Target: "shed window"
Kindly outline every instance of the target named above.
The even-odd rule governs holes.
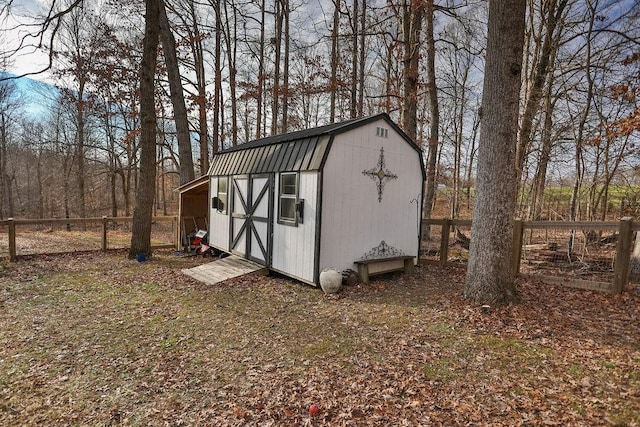
[[[296,173],[284,173],[280,175],[279,216],[279,221],[285,223],[296,224],[296,205],[298,194],[298,181]]]
[[[213,206],[222,214],[227,214],[228,190],[228,177],[218,177],[217,184],[217,206]]]

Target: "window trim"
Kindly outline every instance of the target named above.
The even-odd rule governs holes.
[[[222,215],[228,215],[229,195],[229,177],[227,176],[219,176],[217,177],[216,188],[216,197],[219,201],[220,199],[220,194],[225,194],[226,196],[226,203],[224,203],[224,207],[221,211],[216,208],[216,212],[217,212]],[[226,192],[220,192],[220,184],[221,180],[225,180],[226,182]]]
[[[299,172],[282,172],[279,174],[278,185],[278,199],[277,220],[278,224],[297,227],[300,222],[298,212],[296,208],[299,201]],[[294,200],[294,215],[293,219],[289,218],[283,218],[281,214],[282,199]],[[295,194],[283,194],[283,177],[292,175],[295,176]]]

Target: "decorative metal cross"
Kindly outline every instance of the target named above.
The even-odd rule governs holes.
[[[384,155],[384,148],[382,147],[380,151],[380,156],[376,167],[361,172],[365,175],[369,176],[372,180],[376,181],[378,194],[378,201],[381,202],[384,188],[386,182],[392,180],[397,179],[397,175],[390,172],[386,167]]]

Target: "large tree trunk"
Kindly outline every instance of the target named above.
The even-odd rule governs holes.
[[[511,259],[513,246],[513,218],[516,200],[515,161],[524,34],[525,0],[500,1],[490,0],[489,7],[487,50],[483,91],[481,129],[478,158],[477,189],[473,215],[472,233],[464,296],[471,301],[484,304],[501,304],[510,302],[517,296]]]
[[[417,108],[419,79],[420,45],[422,30],[422,21],[424,14],[425,8],[422,1],[410,0],[405,0],[403,7],[403,16],[402,16],[404,44],[403,61],[403,92],[404,98],[402,104],[402,127],[404,132],[408,135],[411,140],[416,141],[417,131]]]
[[[146,9],[145,18],[145,34],[143,44],[143,54],[140,73],[140,108],[141,126],[140,149],[140,173],[133,218],[131,244],[128,256],[131,260],[139,253],[151,254],[151,232],[153,201],[155,192],[156,162],[156,117],[154,93],[154,77],[157,59],[156,52],[159,42],[159,11],[161,0],[145,0]]]
[[[192,153],[189,126],[184,98],[184,94],[179,69],[175,46],[175,39],[172,33],[167,16],[164,1],[159,1],[159,15],[160,31],[167,70],[170,89],[170,94],[177,134],[178,148],[180,159],[180,183],[184,184],[195,179],[194,167]]]

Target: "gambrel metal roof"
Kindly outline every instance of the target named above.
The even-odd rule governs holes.
[[[241,149],[229,150],[215,154],[209,175],[225,175],[267,173],[282,171],[299,171],[318,170],[321,164],[328,147],[330,137],[325,135],[252,147],[246,147],[249,143],[240,145]]]
[[[213,159],[209,172],[213,176],[280,172],[309,171],[321,169],[334,135],[338,134],[382,118],[405,138],[412,147],[420,152],[420,150],[393,122],[386,113],[376,115],[289,133],[262,138],[229,148],[216,154]]]

